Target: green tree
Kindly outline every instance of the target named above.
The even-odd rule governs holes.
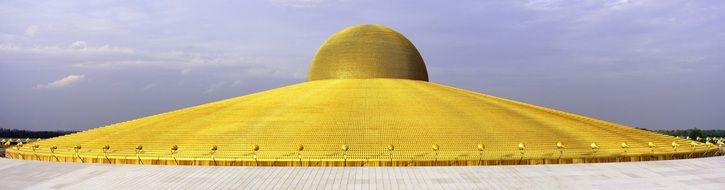
[[[702,132],[701,130],[697,128],[692,128],[694,129],[689,129],[687,135],[688,136],[692,139],[694,140],[695,139],[698,137],[702,137]]]

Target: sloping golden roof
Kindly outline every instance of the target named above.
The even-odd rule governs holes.
[[[356,57],[357,62],[368,59],[361,55],[327,55],[321,51],[338,42],[328,40],[319,51],[310,69],[310,81],[270,90],[159,114],[37,142],[37,149],[27,146],[9,150],[8,155],[13,158],[102,163],[147,163],[155,164],[316,166],[439,165],[520,164],[551,163],[601,162],[668,159],[712,155],[714,151],[702,144],[604,121],[426,81],[424,68],[409,72],[388,72],[387,62],[374,63],[380,68],[353,67],[360,79],[350,79],[338,72],[349,67],[334,67],[333,60],[319,61],[320,56],[345,58]],[[376,33],[363,37],[371,39],[378,35],[387,42],[390,33]],[[408,65],[424,64],[421,60],[404,63]],[[678,149],[670,146],[673,142],[684,146]],[[378,71],[389,74],[384,77],[376,77]],[[410,44],[406,48],[409,53],[416,48]],[[405,60],[389,55],[390,60]],[[359,64],[354,62],[338,62],[342,64]],[[335,36],[357,28],[338,32]],[[374,27],[384,31],[390,29]]]

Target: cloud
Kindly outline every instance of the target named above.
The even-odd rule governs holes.
[[[619,10],[646,4],[647,3],[651,3],[650,1],[640,0],[641,1],[622,0],[618,0],[616,1],[612,1],[605,3],[605,7],[610,9]]]
[[[10,43],[4,43],[0,44],[0,53],[9,54],[28,54],[38,56],[71,57],[81,55],[91,55],[106,56],[109,54],[137,54],[136,50],[132,48],[117,47],[108,45],[89,47],[85,41],[76,41],[66,46],[34,46],[30,47],[24,46],[20,46]]]
[[[297,7],[301,8],[306,7],[315,7],[333,2],[335,1],[333,0],[271,0],[271,2],[277,5],[292,7]]]
[[[179,72],[183,75],[189,74],[192,70],[191,68],[185,68],[183,69]]]
[[[84,79],[84,75],[69,75],[61,79],[51,82],[47,84],[39,84],[34,87],[34,89],[49,89],[62,88],[70,86],[79,82],[83,79]]]
[[[524,7],[528,8],[527,9],[543,11],[547,11],[556,10],[560,9],[563,5],[563,1],[561,0],[531,0],[524,3]]]
[[[36,25],[31,25],[27,27],[24,33],[25,36],[33,37],[40,31],[40,27]]]
[[[77,41],[75,42],[74,42],[69,46],[71,49],[80,50],[85,50],[87,47],[87,45],[85,41]]]
[[[243,73],[247,76],[268,77],[282,77],[305,78],[299,71],[292,67],[295,63],[282,58],[262,56],[250,57],[234,53],[215,52],[211,53],[189,53],[177,50],[159,51],[139,49],[107,45],[95,46],[85,41],[76,41],[64,46],[23,46],[10,43],[0,43],[0,58],[5,57],[23,58],[37,62],[44,63],[53,62],[80,69],[114,70],[135,69],[160,69],[177,70],[182,76],[212,68],[225,68],[225,71],[234,71],[238,73]]]
[[[54,25],[49,24],[43,25],[31,24],[30,26],[29,24],[23,32],[22,35],[32,38],[38,36],[38,34],[43,33],[47,33],[54,30],[55,29]]]

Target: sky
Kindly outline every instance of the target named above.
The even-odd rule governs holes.
[[[430,81],[588,116],[631,126],[652,129],[725,129],[725,6],[725,1],[713,0],[692,1],[682,0],[611,0],[565,1],[561,0],[435,1],[274,0],[266,1],[47,1],[3,0],[0,4],[0,127],[35,130],[81,130],[103,126],[136,118],[303,82],[312,57],[324,40],[338,30],[357,24],[382,24],[399,31],[416,45],[427,65]]]

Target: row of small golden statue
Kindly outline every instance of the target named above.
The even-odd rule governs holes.
[[[715,144],[711,142],[712,138],[707,138],[704,144],[708,147],[711,147],[716,144],[720,148],[716,154],[722,153],[723,149],[722,148],[725,143],[725,139],[719,138]],[[347,166],[348,151],[351,146],[345,144],[340,147],[343,152],[344,165]],[[556,147],[559,152],[558,160],[561,158],[566,148],[566,146],[560,141],[556,143]],[[138,159],[139,163],[143,164],[143,160],[139,157],[142,154],[143,146],[138,144],[135,148],[136,156]],[[485,148],[485,144],[479,144],[475,147],[479,152],[479,165],[483,159],[483,152]],[[522,160],[525,156],[526,145],[523,143],[519,143],[517,147],[520,152],[520,160]],[[252,145],[253,157],[257,166],[258,164],[258,160],[257,153],[260,149],[259,145]],[[171,146],[171,156],[178,165],[176,155],[179,149],[180,148],[176,145]],[[300,165],[302,165],[302,152],[305,148],[301,143],[297,147],[298,154],[297,155]],[[434,152],[434,164],[437,163],[438,153],[440,146],[434,143],[431,147]],[[81,145],[77,145],[73,147],[75,153],[74,156],[84,162],[83,157],[80,156]],[[592,157],[594,157],[600,148],[596,142],[589,144],[592,151]],[[110,162],[108,154],[111,147],[108,144],[102,147],[104,157]],[[392,164],[393,151],[395,150],[395,146],[388,143],[387,148],[389,151],[389,160]],[[212,145],[210,153],[211,158],[215,163],[215,154],[218,149],[217,145]],[[623,155],[627,154],[630,147],[626,142],[622,142],[620,145],[623,151]],[[648,142],[647,146],[651,149],[651,153],[653,156],[657,146],[654,142]],[[672,141],[671,146],[675,152],[680,146],[676,141]],[[690,145],[694,152],[699,144],[701,144],[691,140]],[[18,143],[15,147],[16,150],[20,150],[24,145],[22,141],[18,141]],[[37,144],[33,144],[32,149],[34,153],[41,147]],[[50,147],[51,154],[54,154],[58,147],[54,145]],[[4,138],[1,144],[9,146],[9,141],[4,141]],[[693,153],[690,153],[690,158]],[[39,158],[37,154],[34,155]],[[708,152],[703,153],[707,154]]]
[[[29,138],[24,139],[26,140],[22,140],[18,138],[14,141],[19,143],[22,142],[28,143],[32,140]],[[0,140],[0,143],[4,144],[7,143],[12,143],[12,138],[8,139],[4,139]],[[34,141],[39,141],[42,139],[38,138]]]

